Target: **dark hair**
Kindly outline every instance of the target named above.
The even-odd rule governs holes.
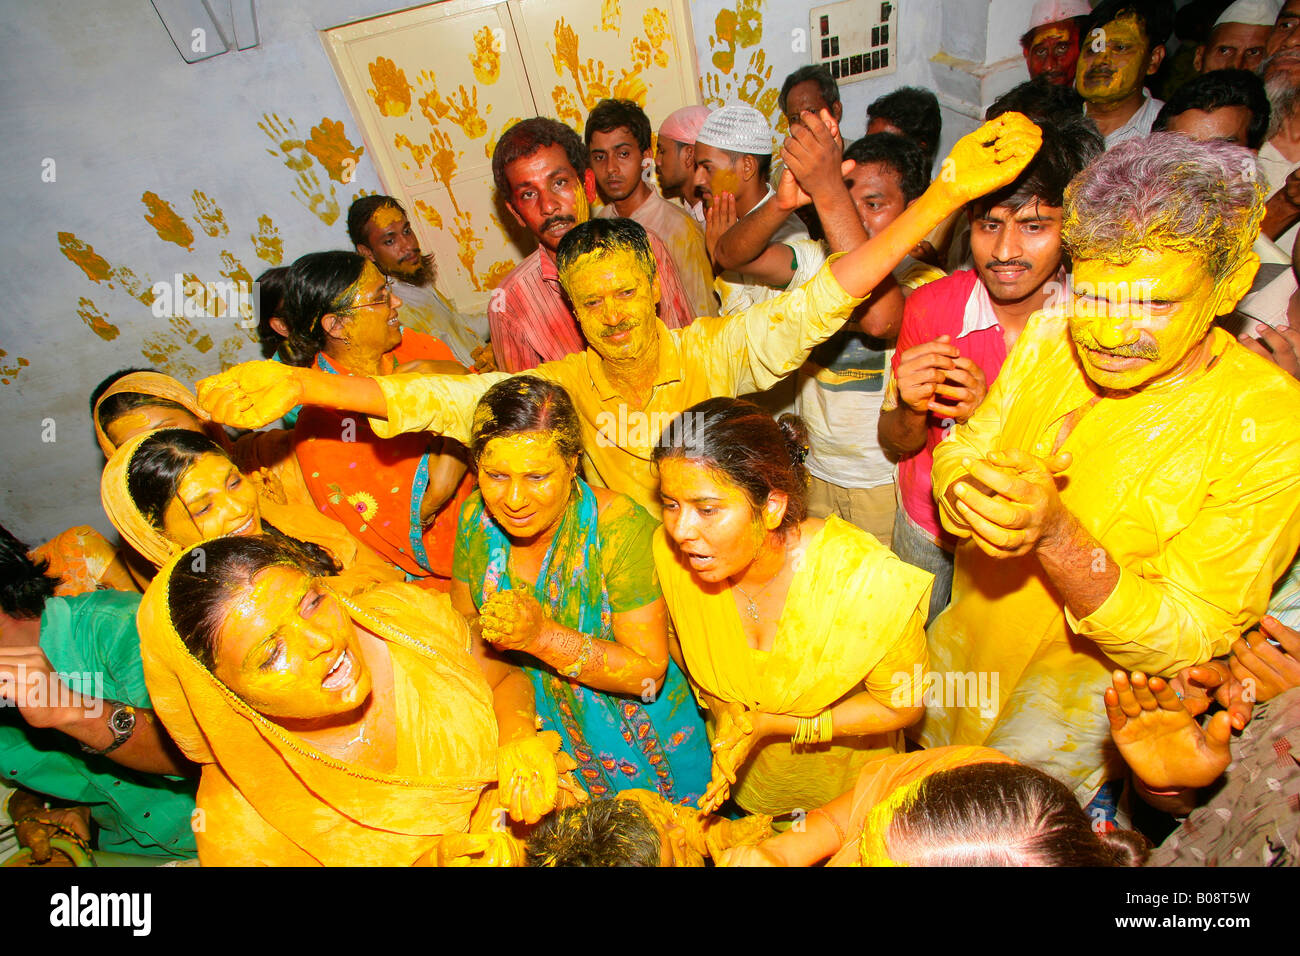
[[[45,576],[50,568],[47,560],[35,561],[29,555],[29,548],[0,524],[0,608],[7,614],[20,619],[36,619],[42,615],[46,601],[53,596],[58,582],[53,578]]]
[[[368,261],[354,251],[330,251],[306,254],[289,266],[285,279],[284,300],[282,315],[289,333],[283,345],[293,364],[306,366],[325,345],[326,334],[320,320],[327,314],[344,309],[348,303],[349,295],[361,276]]]
[[[938,100],[933,92],[919,87],[903,87],[873,101],[867,108],[868,124],[874,119],[884,119],[921,147],[926,157],[927,166],[932,167],[937,155],[942,128],[942,120]]]
[[[1165,131],[1173,118],[1189,110],[1196,109],[1207,113],[1230,107],[1244,107],[1251,113],[1247,133],[1247,147],[1256,151],[1263,145],[1269,127],[1271,108],[1262,80],[1254,72],[1238,69],[1225,69],[1208,72],[1195,77],[1179,87],[1161,109],[1152,127],[1152,132]]]
[[[893,814],[885,839],[892,859],[928,866],[1140,866],[1149,852],[1150,842],[1134,831],[1095,832],[1087,816],[1067,786],[1041,771],[1021,764],[979,763],[937,772],[923,781],[913,799]]]
[[[841,100],[838,84],[825,65],[814,64],[801,67],[786,77],[779,92],[778,103],[781,112],[785,115],[788,95],[795,86],[807,81],[816,81],[823,99],[828,109]]]
[[[1019,84],[996,99],[985,112],[984,119],[988,121],[1008,112],[1018,112],[1037,123],[1043,120],[1058,121],[1077,117],[1083,113],[1084,99],[1072,86],[1052,84],[1041,77]]]
[[[694,405],[670,421],[657,442],[652,456],[656,465],[669,457],[701,462],[720,473],[731,483],[742,489],[756,512],[765,505],[771,492],[778,491],[787,494],[788,504],[777,533],[785,534],[807,517],[808,472],[804,464],[808,449],[807,431],[801,418],[787,413],[775,420],[760,407],[750,402],[728,397],[716,397]]]
[[[255,286],[255,302],[259,343],[263,356],[268,359],[275,355],[284,342],[284,338],[271,326],[270,320],[274,317],[284,318],[284,304],[289,268],[281,266],[268,269],[258,276]]]
[[[594,253],[598,259],[617,251],[630,251],[645,270],[649,279],[653,279],[657,273],[657,265],[645,228],[633,219],[615,218],[593,218],[574,227],[561,240],[556,251],[556,267],[563,285],[569,268],[582,256]]]
[[[190,652],[211,671],[215,665],[220,627],[227,614],[227,604],[233,595],[249,586],[257,573],[274,566],[291,566],[311,576],[324,576],[337,573],[332,564],[324,564],[290,538],[260,535],[211,539],[188,549],[178,561],[168,583],[167,599],[170,616],[180,638]]]
[[[559,385],[531,375],[517,375],[499,382],[487,390],[480,399],[475,409],[469,450],[472,463],[477,468],[481,456],[490,440],[522,433],[553,432],[559,453],[567,460],[577,459],[582,452],[578,414],[567,392]]]
[[[1042,135],[1042,145],[1025,170],[1010,184],[975,201],[971,209],[989,209],[1003,205],[1015,211],[1036,200],[1051,206],[1063,206],[1066,187],[1092,160],[1104,152],[1105,144],[1094,123],[1081,115],[1055,120],[1038,120]]]
[[[518,122],[503,134],[495,146],[492,155],[492,170],[496,189],[508,202],[512,197],[511,188],[504,171],[508,165],[520,159],[530,156],[539,150],[558,144],[563,148],[570,163],[579,177],[584,175],[588,166],[587,152],[582,140],[572,128],[554,119],[539,116]]]
[[[132,458],[127,471],[127,491],[134,505],[155,529],[162,531],[164,513],[168,505],[176,495],[178,486],[183,477],[205,454],[216,454],[230,462],[230,457],[216,442],[202,434],[181,429],[169,428],[154,432],[141,442]],[[331,570],[323,573],[336,573],[341,569],[325,549],[313,543],[297,541],[274,528],[263,519],[265,533],[299,550],[312,561]]]
[[[623,99],[611,99],[607,98],[600,101],[587,117],[584,130],[585,145],[590,148],[592,136],[596,133],[608,133],[620,128],[626,128],[633,137],[643,152],[650,149],[651,139],[651,126],[649,118],[641,107],[634,101]]]
[[[1173,31],[1176,13],[1173,0],[1101,0],[1086,19],[1081,36],[1081,44],[1087,42],[1087,36],[1094,30],[1127,15],[1135,15],[1149,42],[1150,48],[1166,45]]]
[[[930,184],[930,168],[920,147],[913,141],[897,134],[878,133],[866,135],[850,145],[843,154],[843,159],[855,161],[858,165],[877,164],[888,166],[898,177],[905,202],[911,202],[923,194]]]
[[[605,798],[567,808],[551,814],[530,834],[526,846],[526,864],[530,867],[658,867],[661,861],[662,838],[641,806],[633,800]]]
[[[124,368],[109,374],[95,387],[90,396],[89,406],[93,418],[96,405],[106,391],[119,380],[127,375],[142,372],[157,372],[158,370],[151,368]]]
[[[347,229],[349,238],[354,245],[368,245],[367,228],[371,218],[381,208],[393,208],[406,217],[406,212],[400,202],[394,197],[380,194],[361,196],[353,202],[349,208],[347,216]]]

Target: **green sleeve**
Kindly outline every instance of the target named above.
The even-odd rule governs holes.
[[[620,495],[620,500],[610,505],[600,517],[598,531],[600,537],[602,570],[612,612],[619,613],[635,610],[652,603],[662,596],[654,565],[652,542],[658,523],[644,508],[629,498]]]

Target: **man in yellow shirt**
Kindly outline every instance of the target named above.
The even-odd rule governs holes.
[[[623,220],[594,220],[574,228],[557,251],[558,272],[589,345],[586,351],[543,364],[530,372],[563,385],[573,399],[581,420],[584,474],[589,481],[629,495],[658,517],[661,509],[651,453],[663,428],[681,411],[710,397],[764,390],[800,367],[811,349],[841,328],[848,315],[933,227],[966,202],[1013,180],[1033,156],[1042,140],[1038,128],[1019,114],[1004,114],[958,142],[950,157],[953,175],[938,178],[926,192],[880,234],[828,263],[805,285],[734,316],[700,319],[685,329],[668,330],[656,316],[659,288],[643,227]],[[320,404],[368,414],[379,437],[421,429],[468,441],[477,399],[507,373],[466,376],[403,374],[374,378],[339,376],[267,362],[246,363],[197,384],[200,403],[216,420],[239,427],[260,427],[298,404]]]
[[[1073,295],[1065,306],[1033,315],[980,409],[934,452],[934,490],[944,525],[964,540],[957,552],[952,604],[929,628],[932,672],[996,679],[998,707],[984,710],[926,696],[928,711],[915,733],[925,745],[986,745],[1058,776],[1086,804],[1104,783],[1123,775],[1108,738],[1102,693],[1114,668],[1167,676],[1226,652],[1235,638],[1263,615],[1273,583],[1300,545],[1300,385],[1213,325],[1249,288],[1259,262],[1250,248],[1263,214],[1262,184],[1248,175],[1250,153],[1239,147],[1159,134],[1117,146],[1089,166],[1067,189],[1062,239],[1074,258]]]

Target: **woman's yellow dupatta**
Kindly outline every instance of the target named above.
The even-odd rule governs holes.
[[[832,516],[807,544],[798,562],[771,652],[758,652],[749,647],[729,588],[725,585],[701,585],[678,559],[662,528],[655,537],[656,565],[691,681],[712,696],[768,713],[811,718],[855,689],[891,649],[919,607],[928,599],[931,576],[902,562],[858,528]]]
[[[466,626],[443,595],[430,595],[406,584],[381,587],[355,602],[344,600],[354,621],[384,640],[392,657],[400,774],[386,774],[347,764],[329,756],[257,713],[211,674],[185,647],[172,622],[167,599],[176,557],[160,570],[144,597],[138,616],[144,672],[154,708],[183,753],[203,766],[196,828],[201,862],[208,866],[258,862],[270,865],[411,865],[436,848],[440,834],[465,831],[482,789],[495,779],[496,726],[490,690],[469,652]],[[423,718],[420,700],[436,702],[437,717]]]
[[[117,394],[127,393],[148,395],[173,402],[185,408],[201,421],[206,420],[206,414],[200,410],[196,397],[177,380],[161,373],[144,371],[127,374],[116,381],[104,392],[96,403],[92,416],[97,440],[106,458],[111,457],[117,449],[101,426],[100,408],[106,399]]]

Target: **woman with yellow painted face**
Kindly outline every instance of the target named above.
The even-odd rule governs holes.
[[[515,727],[531,733],[534,713],[544,729],[558,733],[584,787],[595,799],[634,789],[648,790],[675,804],[694,803],[707,785],[710,759],[704,726],[683,674],[669,656],[666,612],[651,559],[650,544],[657,522],[627,496],[591,487],[576,474],[581,452],[577,411],[562,387],[532,376],[515,376],[489,388],[476,408],[470,449],[480,485],[462,510],[456,544],[452,599],[496,652],[517,664],[524,677],[512,698],[515,707],[498,708],[504,742]]]
[[[655,562],[690,681],[709,712],[714,754],[712,782],[700,806],[711,812],[731,794],[742,810],[776,816],[820,806],[850,787],[864,763],[902,750],[901,729],[921,717],[922,676],[927,664],[924,622],[932,576],[901,562],[869,534],[833,516],[824,521],[806,517],[807,474],[802,463],[807,447],[800,420],[783,415],[780,426],[756,405],[735,399],[716,398],[695,405],[669,424],[653,454],[659,470],[664,526],[654,539]]]
[[[205,435],[178,428],[139,434],[125,442],[109,459],[101,480],[101,499],[107,516],[126,541],[156,568],[178,551],[204,538],[267,533],[284,539],[300,549],[310,553],[340,576],[335,585],[346,591],[360,590],[381,582],[401,580],[401,573],[356,542],[341,525],[307,506],[280,504],[262,494],[261,489],[240,472],[223,448]]]
[[[727,866],[811,866],[830,857],[827,866],[1139,866],[1149,853],[1150,843],[1135,831],[1096,832],[1088,816],[1064,785],[1037,769],[1019,764],[994,749],[971,746],[952,746],[883,758],[864,766],[853,790],[807,814],[804,825],[752,846],[743,845],[724,852],[720,863]]]
[[[202,767],[195,826],[200,861],[205,865],[406,865],[434,863],[443,835],[465,833],[482,791],[496,779],[496,731],[489,688],[470,653],[467,626],[444,598],[405,584],[383,585],[351,600],[335,592],[319,575],[329,569],[283,541],[255,535],[207,540],[167,561],[146,593],[138,617],[145,676],[155,710],[182,751]]]
[[[91,397],[92,420],[99,445],[106,458],[111,457],[118,447],[136,435],[165,428],[179,428],[204,434],[216,441],[235,461],[241,472],[256,483],[262,496],[283,504],[311,504],[312,500],[293,449],[291,432],[280,428],[245,433],[232,441],[222,426],[210,420],[200,409],[193,393],[175,378],[150,370],[129,370],[116,373],[100,384]]]

